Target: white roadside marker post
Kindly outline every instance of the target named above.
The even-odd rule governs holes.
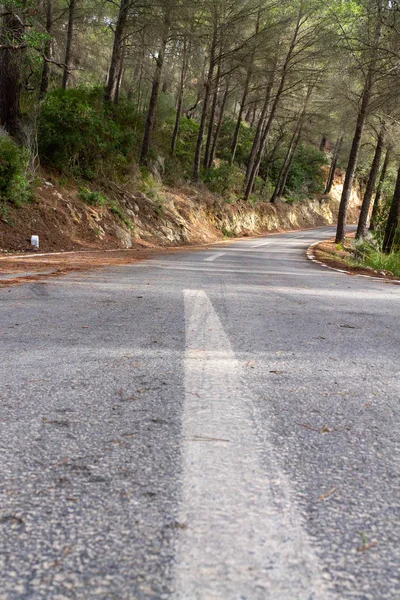
[[[31,247],[32,245],[34,249],[37,250],[39,249],[39,236],[37,235],[32,235],[31,238]]]

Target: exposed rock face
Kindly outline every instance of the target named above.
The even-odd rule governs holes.
[[[259,233],[263,231],[285,230],[310,227],[334,223],[337,216],[338,205],[335,201],[315,201],[299,202],[294,205],[290,205],[283,202],[257,204],[252,207],[243,205],[216,216],[215,223],[217,228],[229,235],[236,236]]]
[[[37,202],[20,209],[11,207],[7,218],[0,218],[0,250],[24,250],[29,248],[29,236],[33,233],[40,235],[42,251],[81,249],[131,248],[135,243],[162,246],[209,243],[227,236],[231,237],[255,235],[270,231],[288,230],[334,224],[337,218],[340,196],[340,181],[336,181],[332,198],[326,197],[289,204],[281,201],[275,203],[261,202],[254,204],[243,202],[230,203],[212,194],[204,187],[188,187],[177,189],[159,188],[153,199],[141,192],[133,191],[114,192],[108,199],[119,208],[89,206],[80,199],[78,191],[74,189],[64,189],[58,185],[50,186],[44,185],[37,189]],[[356,205],[358,198],[355,192],[348,216],[349,223],[358,220],[359,211]]]
[[[230,204],[206,192],[193,189],[187,189],[175,193],[169,192],[163,193],[162,202],[158,204],[143,194],[136,194],[141,207],[127,208],[128,215],[135,213],[136,236],[151,242],[152,240],[162,244],[173,244],[210,242],[224,236],[234,236],[254,235],[267,231],[286,230],[332,224],[336,222],[339,205],[339,201],[329,198],[299,202],[292,205],[281,201],[274,203],[260,202],[253,205],[243,202]],[[349,219],[357,217],[353,208]]]
[[[116,225],[113,228],[113,232],[115,236],[121,243],[121,247],[128,249],[132,247],[132,237],[130,233],[125,229]]]

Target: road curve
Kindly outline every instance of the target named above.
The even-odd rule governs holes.
[[[330,227],[220,244],[200,251],[159,256],[135,265],[74,274],[57,279],[0,289],[1,426],[0,447],[0,600],[62,599],[141,600],[394,600],[400,597],[400,384],[400,287],[388,283],[340,274],[307,261],[304,250],[314,241],[332,236]]]

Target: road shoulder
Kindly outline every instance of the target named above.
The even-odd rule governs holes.
[[[389,283],[400,284],[400,280],[391,273],[387,271],[378,271],[368,267],[357,266],[349,264],[350,252],[345,249],[339,249],[333,238],[327,240],[315,242],[306,251],[307,257],[313,262],[322,266],[333,270],[339,272],[354,276],[357,276],[384,281]]]

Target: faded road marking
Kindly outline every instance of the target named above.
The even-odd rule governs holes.
[[[268,245],[271,243],[270,240],[269,241],[261,243],[258,243],[252,246],[252,248],[256,248]]]
[[[225,253],[217,253],[213,255],[203,260],[206,262],[211,262],[225,255]]]
[[[175,574],[175,598],[182,600],[285,600],[292,598],[299,600],[325,600],[329,597],[320,573],[320,568],[309,539],[301,524],[301,518],[291,500],[290,486],[283,473],[277,469],[271,449],[261,448],[255,430],[251,405],[241,385],[241,369],[218,317],[205,293],[197,290],[185,290],[186,341],[185,368],[185,401],[182,422],[183,477]],[[261,450],[269,457],[268,474],[262,468],[259,461]]]

